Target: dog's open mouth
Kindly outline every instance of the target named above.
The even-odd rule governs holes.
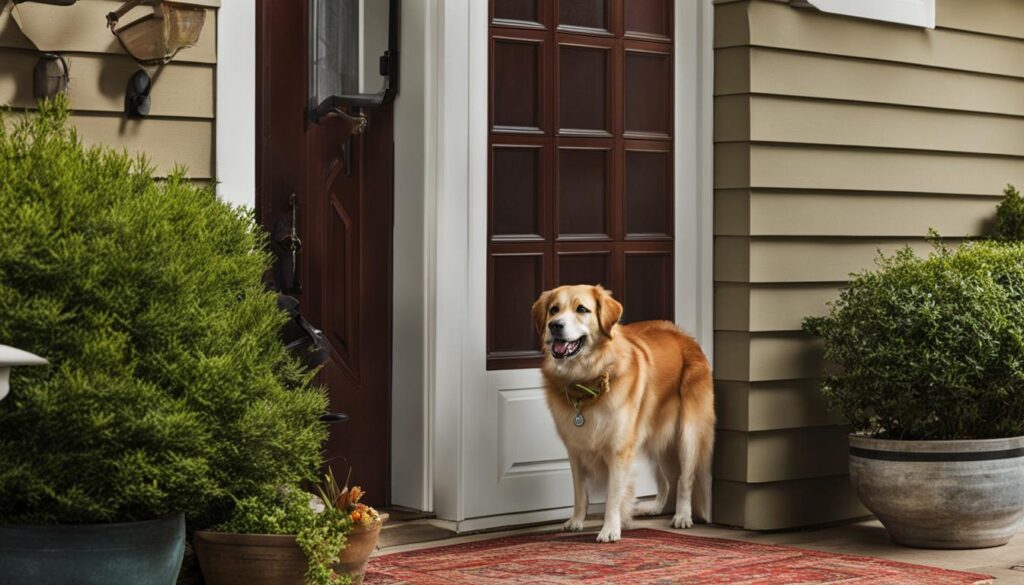
[[[583,347],[585,343],[585,335],[575,340],[571,341],[557,339],[553,341],[551,350],[553,358],[560,359],[575,356]]]

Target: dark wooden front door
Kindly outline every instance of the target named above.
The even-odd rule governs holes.
[[[297,230],[303,244],[297,258],[297,282],[301,290],[290,292],[300,300],[303,316],[325,333],[333,349],[318,379],[330,392],[331,410],[349,414],[350,421],[332,425],[326,456],[337,477],[342,481],[352,467],[352,482],[363,486],[371,504],[389,504],[390,490],[391,257],[393,207],[392,172],[393,150],[392,111],[390,105],[363,111],[370,121],[363,135],[351,136],[351,125],[339,118],[328,118],[317,124],[305,123],[309,66],[307,2],[298,0],[257,0],[257,215],[261,224],[270,231],[281,218],[291,218],[290,196],[294,193],[297,204]]]

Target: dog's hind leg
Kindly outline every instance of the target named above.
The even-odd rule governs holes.
[[[697,448],[699,444],[696,429],[689,425],[684,425],[681,435],[680,456],[680,475],[678,481],[675,513],[671,525],[676,528],[689,528],[693,526],[692,515],[692,494],[698,458]]]
[[[679,467],[675,461],[668,463],[663,456],[652,463],[654,473],[657,486],[657,494],[654,500],[649,500],[638,503],[635,508],[635,511],[638,516],[658,515],[664,512],[667,503],[673,486],[674,473],[672,468]]]
[[[701,474],[701,488],[709,467],[714,431],[713,393],[710,387],[712,383],[710,370],[705,366],[688,369],[684,377],[683,397],[679,448],[680,474],[678,482],[675,514],[672,523],[674,528],[688,528],[693,526],[692,511],[694,482],[697,474]],[[707,511],[703,509],[705,496],[703,488],[700,494],[699,511],[705,519],[708,515]]]

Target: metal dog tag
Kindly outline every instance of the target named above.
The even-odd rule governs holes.
[[[577,427],[582,427],[585,423],[585,418],[581,412],[577,412],[573,419],[573,424]]]

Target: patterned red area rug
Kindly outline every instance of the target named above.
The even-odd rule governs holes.
[[[371,560],[365,582],[369,585],[487,585],[583,583],[593,585],[806,585],[831,584],[854,585],[971,585],[991,582],[989,576],[940,569],[866,557],[825,553],[790,547],[764,545],[723,539],[696,537],[649,529],[627,531],[622,540],[614,544],[597,544],[593,535],[546,534],[495,539],[379,556]]]

